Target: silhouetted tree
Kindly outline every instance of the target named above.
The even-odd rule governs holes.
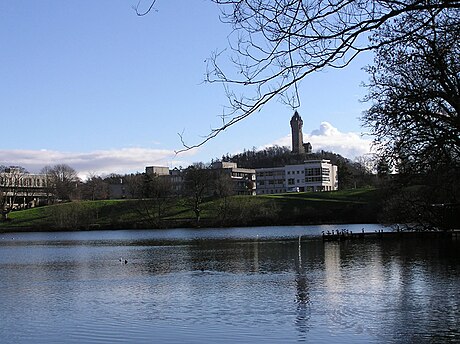
[[[230,196],[234,195],[234,183],[232,180],[230,175],[226,174],[221,170],[216,170],[215,175],[213,179],[213,186],[214,192],[218,199],[214,202],[218,206],[217,212],[221,225],[224,225],[227,219],[229,211],[230,205]]]
[[[101,177],[93,174],[90,174],[82,185],[82,190],[81,194],[83,199],[93,200],[97,200],[106,199],[109,197],[109,189],[108,182]]]
[[[123,184],[124,184],[127,195],[130,198],[140,198],[145,197],[145,177],[144,175],[140,173],[135,173],[137,174],[128,174],[124,176],[123,177]]]
[[[150,224],[156,227],[162,227],[162,221],[172,201],[171,197],[172,193],[172,188],[169,176],[164,176],[153,174],[144,174],[145,181],[144,188],[144,194],[146,198],[142,200],[139,204],[138,210],[142,217],[146,219]]]
[[[460,130],[460,9],[448,9],[441,11],[428,11],[406,14],[396,21],[382,26],[372,41],[380,45],[376,52],[374,66],[367,67],[370,77],[368,101],[373,101],[372,107],[363,115],[364,123],[371,129],[371,133],[376,137],[375,144],[384,163],[379,164],[380,175],[387,170],[387,165],[394,165],[400,174],[395,183],[388,208],[395,212],[386,211],[387,219],[391,219],[397,214],[397,220],[418,228],[448,228],[440,219],[446,218],[446,206],[453,210],[459,201]],[[404,37],[388,44],[392,37]],[[419,30],[412,32],[415,26],[420,26]]]
[[[407,14],[394,23],[382,26],[378,33],[372,40],[378,46],[374,65],[367,68],[370,75],[369,94],[366,99],[374,103],[362,118],[376,139],[376,145],[381,155],[388,159],[388,163],[397,164],[405,170],[414,173],[433,171],[440,167],[460,164],[460,9],[452,9],[440,11],[427,11]],[[403,37],[393,42],[387,43],[395,37]],[[420,27],[416,32],[412,32],[414,27]]]
[[[201,218],[202,204],[204,198],[209,189],[211,181],[209,167],[202,163],[195,163],[188,167],[185,171],[184,183],[186,195],[190,203],[195,216],[196,223],[199,224]]]

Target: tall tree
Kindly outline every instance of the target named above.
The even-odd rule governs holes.
[[[403,160],[405,170],[409,169],[415,172],[423,172],[435,170],[442,166],[451,166],[460,164],[460,9],[449,9],[435,16],[428,12],[407,14],[396,22],[383,26],[372,39],[375,45],[381,45],[376,54],[374,65],[367,68],[370,75],[369,92],[367,100],[373,103],[369,110],[363,115],[363,120],[376,138],[376,142],[381,154],[399,164]],[[404,32],[409,32],[423,23],[423,27],[416,32],[392,43],[380,44],[404,35]]]
[[[406,14],[393,23],[383,26],[372,39],[377,44],[399,37],[421,23],[425,24],[420,30],[403,39],[381,45],[376,52],[375,64],[367,69],[370,74],[369,93],[367,100],[373,102],[370,108],[363,116],[363,120],[376,138],[376,145],[383,160],[398,168],[400,175],[396,189],[388,203],[386,214],[388,221],[405,222],[419,228],[454,228],[460,225],[458,217],[452,216],[459,206],[460,192],[459,172],[460,158],[460,9],[448,9],[434,16],[431,11]],[[410,184],[413,186],[404,191],[400,188]]]
[[[137,210],[141,217],[155,227],[161,227],[162,225],[163,219],[166,214],[168,209],[171,205],[172,201],[171,197],[172,193],[172,187],[169,175],[164,175],[150,174],[146,173],[144,176],[144,196],[146,197],[138,202],[139,206]]]
[[[214,173],[215,175],[212,181],[214,192],[218,199],[214,202],[217,206],[217,212],[221,225],[224,225],[227,220],[228,215],[230,207],[230,196],[235,195],[234,187],[234,183],[231,178],[231,176],[222,170],[218,169]]]
[[[197,224],[199,224],[201,218],[202,206],[203,200],[210,186],[211,181],[209,167],[201,163],[195,163],[187,168],[185,171],[185,191],[188,198],[191,204],[191,207],[195,215],[195,219]]]

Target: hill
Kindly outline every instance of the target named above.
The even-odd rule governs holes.
[[[255,196],[234,196],[223,199],[207,199],[202,205],[202,215],[199,224],[185,199],[162,205],[161,216],[154,210],[160,205],[153,200],[86,201],[66,203],[12,212],[10,216],[11,220],[0,224],[0,232],[23,231],[83,230],[102,229],[166,228],[175,227],[214,227],[280,225],[300,225],[330,223],[369,223],[376,222],[381,198],[379,190],[367,188],[354,190],[314,193],[291,193]]]

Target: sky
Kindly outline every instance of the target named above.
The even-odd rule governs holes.
[[[273,101],[245,120],[231,127],[200,148],[177,154],[183,147],[179,133],[189,145],[198,143],[211,129],[219,126],[222,112],[227,100],[222,85],[205,83],[206,61],[214,52],[226,49],[231,28],[219,20],[219,7],[208,0],[157,0],[154,10],[148,16],[138,17],[132,8],[138,2],[131,0],[88,0],[72,1],[46,0],[6,0],[0,2],[0,106],[1,126],[0,165],[20,165],[32,172],[38,172],[46,165],[66,164],[72,167],[82,176],[143,172],[146,166],[186,167],[194,162],[209,162],[226,154],[234,154],[254,147],[258,149],[276,144],[291,147],[289,120],[294,111],[280,102]],[[359,119],[368,104],[360,102],[367,90],[360,85],[369,78],[361,68],[372,62],[372,56],[362,55],[344,70],[326,70],[308,76],[299,86],[301,105],[298,110],[303,120],[304,141],[312,143],[313,151],[328,150],[353,159],[370,151],[371,137],[362,135],[365,131]],[[223,60],[223,68],[232,68]]]

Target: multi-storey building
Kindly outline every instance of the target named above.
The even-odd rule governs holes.
[[[338,174],[337,166],[333,165],[329,160],[312,160],[306,161],[302,164],[292,165],[287,165],[283,167],[265,168],[256,169],[256,174],[257,194],[268,194],[288,192],[321,191],[332,191],[338,189]]]
[[[242,195],[256,195],[256,173],[255,169],[238,168],[236,163],[230,162],[216,162],[211,165],[213,170],[223,174],[228,175],[233,183],[233,190],[235,194]]]
[[[184,177],[184,173],[181,169],[175,168],[169,171],[169,172],[172,190],[174,194],[179,194],[183,191]]]
[[[203,173],[210,179],[208,190],[213,193],[211,180],[215,179],[220,175],[228,176],[230,180],[233,193],[239,195],[256,195],[255,169],[239,168],[236,163],[228,162],[216,162],[212,164],[210,169],[203,169]],[[169,177],[173,193],[180,194],[184,191],[184,185],[187,171],[175,168],[169,171],[168,167],[154,166],[146,167],[146,174],[155,174],[159,176]]]
[[[49,195],[49,189],[47,186],[47,179],[45,174],[37,174],[29,173],[18,167],[13,166],[4,169],[0,174],[0,194],[4,201],[4,207],[12,209],[31,207],[37,205],[40,200],[45,200]]]

